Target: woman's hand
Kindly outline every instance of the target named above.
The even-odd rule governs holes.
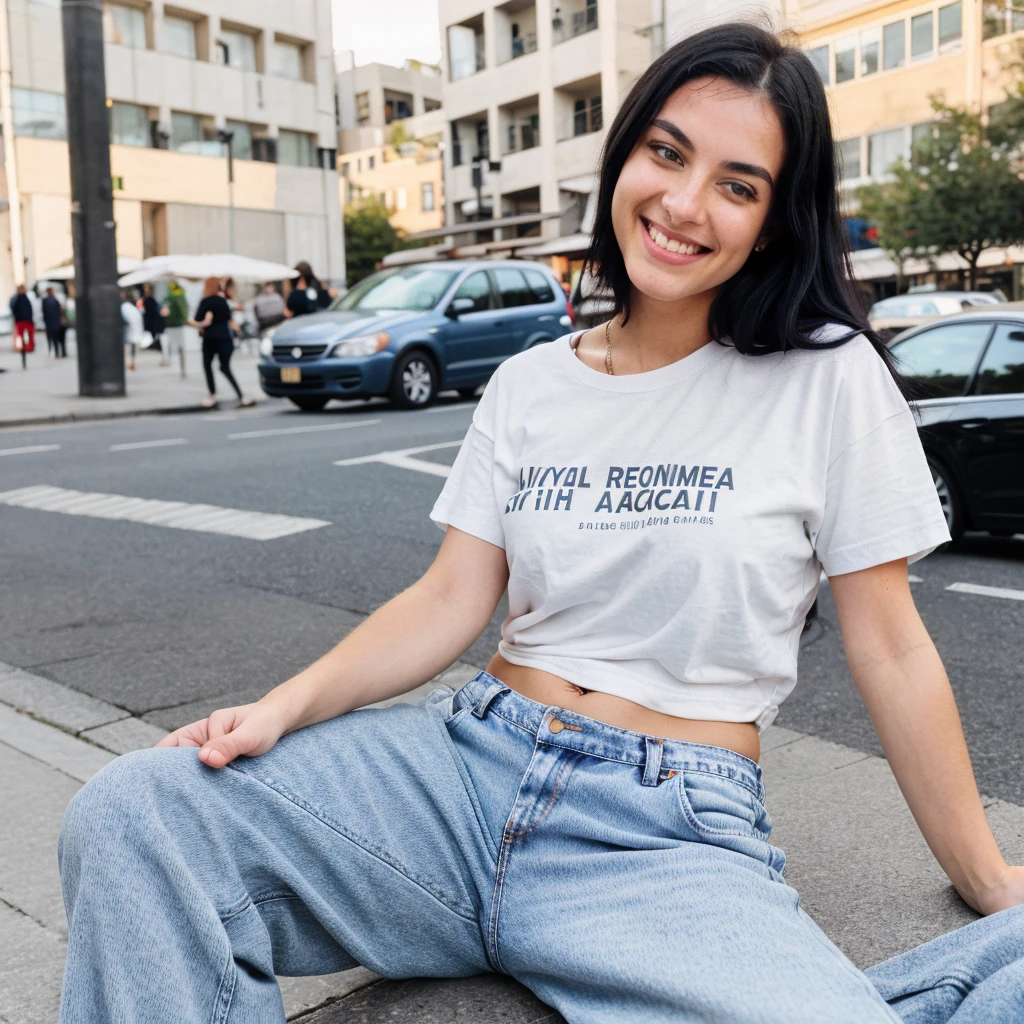
[[[287,723],[279,710],[258,702],[213,712],[209,718],[189,724],[170,733],[157,743],[157,747],[199,747],[199,759],[212,768],[222,768],[239,756],[257,756],[270,750],[287,730]]]

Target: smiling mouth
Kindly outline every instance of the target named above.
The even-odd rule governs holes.
[[[640,217],[644,227],[654,244],[665,251],[686,255],[697,255],[710,252],[710,248],[695,243],[691,244],[668,238],[646,218]]]

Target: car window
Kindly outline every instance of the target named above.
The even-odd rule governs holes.
[[[532,292],[537,302],[546,303],[554,301],[554,294],[546,277],[540,270],[525,269],[523,273]]]
[[[962,395],[991,328],[991,323],[966,322],[936,326],[894,345],[892,350],[898,361],[900,371],[918,385],[916,397],[923,398],[953,397]]]
[[[387,270],[371,275],[358,283],[329,307],[334,311],[356,311],[369,313],[386,310],[427,311],[434,308],[457,274],[457,270],[432,267],[412,267],[396,270]]]
[[[538,301],[528,286],[522,272],[513,268],[498,268],[493,271],[501,297],[502,305],[506,307],[512,307],[533,304]]]
[[[467,298],[472,300],[474,304],[472,309],[466,312],[474,312],[488,310],[493,308],[493,300],[489,281],[485,272],[479,271],[471,274],[464,280],[457,290],[453,298]]]
[[[972,390],[976,394],[995,394],[1024,393],[1024,329],[1017,325],[999,324],[985,355]]]

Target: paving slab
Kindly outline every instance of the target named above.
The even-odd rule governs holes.
[[[79,782],[85,782],[102,767],[114,758],[113,754],[16,711],[5,704],[0,704],[0,742],[59,770]]]
[[[0,1020],[12,1024],[53,1024],[57,1019],[66,948],[62,939],[20,912],[0,903],[0,961],[3,965],[0,975]]]
[[[91,729],[85,730],[81,733],[82,737],[110,751],[121,754],[153,746],[169,731],[132,716],[128,716],[116,721]]]
[[[8,704],[16,709],[75,733],[111,723],[129,716],[130,712],[114,705],[59,684],[40,676],[0,663],[0,703]]]

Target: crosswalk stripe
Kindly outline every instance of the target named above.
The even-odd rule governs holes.
[[[183,445],[188,443],[187,438],[174,438],[172,439],[163,439],[115,444],[109,447],[109,451],[122,451]]]
[[[237,509],[206,504],[159,500],[91,492],[84,492],[52,486],[40,485],[0,493],[0,504],[88,517],[131,521],[153,526],[213,533],[263,541],[276,539],[293,534],[331,525],[328,521],[310,518]]]
[[[948,591],[1011,600],[1024,601],[1024,590],[994,587],[962,582],[956,582],[944,588]]]
[[[18,447],[6,449],[0,449],[0,456],[8,456],[39,453],[49,451],[59,450],[62,446],[58,444],[51,444],[47,445],[38,445]]]
[[[340,423],[323,424],[286,428],[268,429],[233,433],[228,435],[228,440],[234,440],[258,438],[282,435],[310,433],[331,431],[378,424],[382,421],[378,418]]]
[[[376,462],[437,476],[448,477],[452,467],[445,465],[412,458],[415,454],[461,446],[464,441],[460,440],[445,442],[405,449],[380,452],[370,455],[355,457],[336,461],[333,465],[340,466],[361,465]]]

